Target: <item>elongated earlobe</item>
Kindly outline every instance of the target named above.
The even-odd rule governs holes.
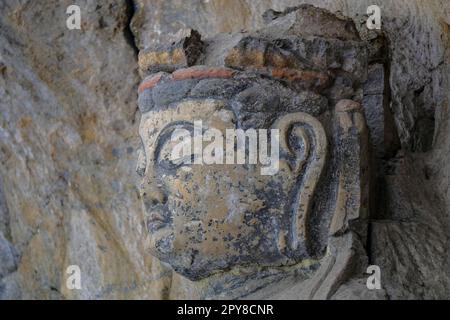
[[[325,131],[322,125],[317,119],[306,113],[299,112],[288,114],[282,117],[275,122],[274,127],[279,130],[280,136],[280,152],[286,156],[289,160],[292,173],[298,177],[295,187],[295,195],[292,200],[291,211],[291,224],[292,228],[286,233],[288,246],[291,252],[295,256],[302,253],[306,253],[306,242],[309,241],[308,224],[312,200],[316,187],[324,168],[327,156],[327,140]]]

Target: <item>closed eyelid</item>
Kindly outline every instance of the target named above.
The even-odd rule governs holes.
[[[171,136],[175,129],[183,129],[191,131],[193,131],[194,126],[193,123],[185,121],[178,121],[170,124],[163,128],[156,139],[155,144],[156,146],[154,154],[154,161],[157,162],[159,161],[161,152],[166,144],[171,141]]]

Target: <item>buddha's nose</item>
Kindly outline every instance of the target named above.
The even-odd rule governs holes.
[[[140,192],[140,196],[144,203],[146,208],[153,207],[157,205],[165,204],[167,200],[162,184],[158,183],[157,179],[154,177],[145,177],[141,183]]]

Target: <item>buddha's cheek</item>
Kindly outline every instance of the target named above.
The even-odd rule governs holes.
[[[175,230],[175,239],[173,243],[174,253],[183,255],[189,252],[194,252],[199,255],[196,257],[210,261],[216,261],[228,257],[237,256],[245,253],[241,250],[246,246],[241,245],[248,237],[247,231],[252,231],[246,227],[239,227],[227,224],[216,224],[209,227],[200,222],[184,223],[181,228]]]
[[[175,236],[173,244],[175,252],[179,252],[181,253],[192,250],[198,250],[198,245],[204,241],[203,232],[204,234],[203,226],[200,221],[189,221],[182,217],[178,217],[174,222],[174,236]]]

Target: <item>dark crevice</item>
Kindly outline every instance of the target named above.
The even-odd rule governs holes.
[[[368,259],[368,264],[371,265],[374,263],[373,253],[372,252],[372,222],[369,218],[367,229],[367,233],[366,250],[367,255]]]
[[[136,38],[131,28],[131,23],[134,15],[136,11],[136,6],[133,0],[126,0],[126,14],[127,18],[126,25],[124,31],[124,35],[127,42],[132,48],[134,52],[136,58],[136,60],[139,52],[139,48],[137,46],[136,42]]]
[[[3,184],[3,180],[1,176],[0,177],[0,232],[3,232],[4,237],[9,241],[12,242],[12,237],[10,225],[10,216],[8,207],[4,193]]]
[[[383,60],[384,72],[385,72],[384,83],[384,89],[383,107],[384,111],[385,131],[385,153],[382,160],[387,160],[396,156],[396,155],[401,148],[401,144],[398,132],[398,130],[393,111],[391,108],[392,96],[392,90],[390,84],[391,72],[391,68],[392,54],[390,50],[391,46],[387,37],[385,37],[385,52]]]
[[[372,154],[370,158],[371,165],[370,188],[370,196],[369,217],[367,227],[366,243],[365,245],[369,265],[375,264],[375,259],[373,249],[373,222],[385,217],[386,205],[386,197],[385,193],[386,185],[385,175],[386,177],[385,163],[396,156],[401,147],[400,141],[395,121],[393,112],[390,107],[392,99],[392,93],[390,83],[392,54],[390,50],[391,47],[387,36],[383,35],[375,40],[381,41],[378,53],[370,64],[377,63],[383,65],[384,77],[382,106],[384,127],[383,152],[378,155],[372,144]]]

